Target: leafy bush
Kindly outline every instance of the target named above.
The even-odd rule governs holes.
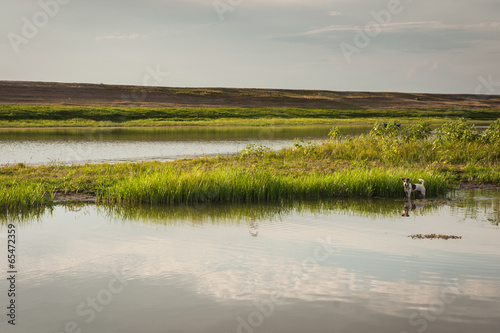
[[[442,125],[442,127],[438,130],[437,135],[437,141],[442,142],[461,142],[463,143],[476,141],[481,137],[475,128],[473,124],[468,124],[463,117],[457,121],[449,122]]]
[[[496,142],[500,140],[500,118],[495,121],[496,122],[491,123],[487,130],[484,132],[483,137],[482,137],[484,141],[489,142]]]
[[[395,121],[391,122],[386,124],[387,123],[376,123],[373,128],[370,132],[370,135],[374,137],[390,138],[394,138],[398,136],[400,133],[400,125],[402,124],[396,124]]]
[[[338,126],[333,126],[328,134],[330,140],[334,140],[341,139],[342,137],[341,131],[339,127]]]
[[[258,145],[250,143],[248,144],[247,144],[246,148],[239,153],[241,156],[254,155],[262,155],[271,151],[271,148],[263,145]]]
[[[426,122],[420,122],[417,124],[412,124],[408,126],[403,129],[403,139],[406,141],[420,140],[424,140],[428,138],[431,133],[430,123]]]

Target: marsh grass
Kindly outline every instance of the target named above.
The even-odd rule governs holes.
[[[37,184],[26,184],[18,183],[9,187],[5,186],[0,186],[0,212],[8,210],[13,211],[21,209],[31,210],[43,207],[53,201],[52,192],[47,190],[45,187]]]
[[[105,202],[128,203],[169,204],[217,203],[221,202],[242,203],[269,202],[283,200],[300,200],[322,199],[336,197],[359,197],[363,198],[380,197],[396,197],[405,195],[400,180],[403,176],[410,177],[426,177],[426,185],[429,195],[440,195],[445,193],[448,187],[446,177],[433,172],[424,171],[419,173],[402,170],[386,170],[377,168],[365,169],[347,170],[330,174],[320,173],[314,173],[298,175],[281,175],[265,171],[250,171],[234,168],[220,170],[218,169],[202,172],[195,170],[189,172],[146,175],[124,180],[111,187],[103,198]]]

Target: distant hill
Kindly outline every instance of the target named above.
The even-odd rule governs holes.
[[[172,107],[193,107],[294,108],[349,109],[428,109],[432,108],[461,109],[500,109],[500,95],[433,94],[382,92],[348,92],[305,90],[262,89],[218,88],[182,88],[91,84],[7,81],[0,81],[0,104],[33,105],[117,106],[128,106],[153,108]]]

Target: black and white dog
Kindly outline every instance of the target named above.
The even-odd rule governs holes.
[[[410,183],[410,182],[409,178],[401,178],[402,182],[403,180],[404,189],[407,199],[410,199],[412,191],[413,192],[419,193],[421,194],[424,199],[425,197],[425,191],[424,182],[423,178],[418,180],[422,183],[420,184],[416,184]]]

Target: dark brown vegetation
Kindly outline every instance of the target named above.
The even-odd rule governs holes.
[[[437,234],[426,234],[424,235],[420,234],[417,234],[413,235],[407,236],[410,237],[413,239],[442,239],[446,240],[453,239],[462,239],[462,236],[449,235]]]
[[[500,109],[500,95],[435,94],[380,92],[347,92],[303,90],[253,89],[225,88],[177,88],[92,84],[33,82],[0,81],[0,104],[23,105],[97,106],[128,106],[154,108],[179,107],[219,107],[260,108],[264,107],[277,108],[315,108],[338,109],[428,109],[433,108],[456,109]]]

